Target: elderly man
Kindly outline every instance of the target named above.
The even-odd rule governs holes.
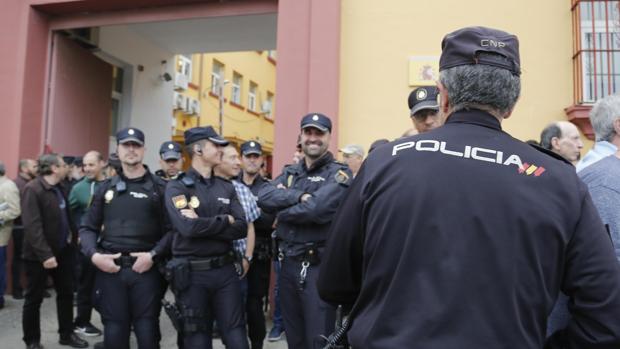
[[[7,245],[10,238],[13,224],[13,220],[20,216],[21,211],[19,191],[15,183],[5,176],[6,172],[4,163],[0,162],[0,310],[4,307],[4,295],[6,288],[6,261]]]
[[[620,119],[620,95],[616,94],[606,98],[604,103],[597,103],[590,112],[590,120],[595,134],[596,140],[594,146],[583,158],[576,166],[578,172],[604,158],[613,154],[620,146],[620,141],[614,138],[615,132],[614,127],[614,123]]]
[[[363,162],[364,158],[364,149],[360,145],[354,144],[350,144],[339,150],[343,153],[343,162],[348,166],[352,173],[354,177],[355,177],[359,170]]]
[[[541,138],[540,145],[544,148],[562,156],[574,164],[580,159],[580,152],[583,146],[578,129],[574,124],[566,121],[558,121],[547,126],[541,133]]]
[[[492,28],[468,27],[444,36],[440,61],[440,110],[448,117],[445,125],[434,131],[380,146],[368,157],[333,220],[317,286],[322,298],[350,310],[349,342],[355,348],[473,348],[540,349],[545,345],[546,317],[561,289],[571,298],[572,321],[556,339],[565,344],[556,348],[620,348],[620,275],[612,245],[584,184],[578,179],[573,167],[554,153],[545,154],[510,136],[501,127],[503,120],[511,116],[521,90],[519,44],[516,36]],[[410,166],[421,162],[425,166]]]

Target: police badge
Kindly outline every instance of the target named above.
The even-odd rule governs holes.
[[[189,202],[189,206],[193,209],[195,209],[199,207],[200,206],[200,202],[198,198],[196,196],[192,196]]]
[[[110,189],[111,190],[107,190],[104,196],[105,202],[106,204],[110,203],[114,196],[114,191]]]

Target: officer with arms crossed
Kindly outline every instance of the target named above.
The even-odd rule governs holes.
[[[143,163],[144,151],[144,134],[138,128],[127,128],[117,132],[117,150],[122,170],[115,176],[103,183],[97,190],[80,229],[82,251],[98,269],[95,279],[95,294],[94,305],[101,315],[104,327],[104,348],[129,348],[129,336],[132,326],[140,349],[159,348],[160,333],[159,328],[159,316],[163,291],[163,277],[154,263],[169,252],[172,235],[163,204],[164,184],[157,176],[153,175]]]
[[[301,119],[301,144],[305,157],[300,163],[286,167],[283,173],[259,193],[259,207],[278,211],[276,233],[282,265],[279,277],[279,289],[288,346],[296,349],[301,348],[312,349],[318,336],[327,334],[333,330],[335,319],[335,310],[320,300],[316,287],[322,254],[328,234],[328,230],[334,214],[352,178],[352,174],[346,165],[335,161],[332,153],[328,151],[332,127],[330,119],[323,114],[311,113]]]
[[[620,275],[612,246],[585,186],[577,177],[572,166],[553,153],[545,154],[501,131],[502,121],[511,115],[520,93],[520,64],[517,37],[499,30],[472,26],[449,34],[443,39],[440,66],[441,111],[448,117],[445,125],[433,131],[379,147],[367,159],[334,219],[318,285],[321,297],[329,302],[345,304],[351,309],[348,339],[353,348],[422,348],[426,349],[469,348],[540,349],[545,345],[546,320],[560,289],[571,298],[572,321],[547,348],[620,348]],[[426,165],[411,167],[412,162]]]
[[[183,318],[183,342],[185,348],[212,348],[210,323],[215,319],[222,334],[222,338],[228,348],[241,349],[248,349],[238,277],[234,266],[235,258],[232,241],[247,236],[247,225],[244,212],[231,182],[213,175],[213,168],[221,162],[222,147],[227,145],[228,141],[219,136],[211,126],[188,129],[185,133],[186,148],[193,161],[189,170],[168,183],[166,190],[166,207],[175,231],[172,250],[173,258],[167,267],[173,275],[171,284]]]

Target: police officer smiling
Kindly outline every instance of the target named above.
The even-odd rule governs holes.
[[[448,116],[445,125],[432,131],[378,147],[370,154],[351,187],[333,221],[318,286],[322,299],[351,308],[348,339],[353,348],[422,348],[427,349],[470,348],[538,349],[543,348],[620,348],[620,274],[612,245],[585,186],[576,175],[573,167],[554,153],[540,151],[502,131],[502,121],[511,116],[521,90],[519,44],[516,36],[491,28],[471,27],[458,30],[444,37],[440,62],[440,110]],[[545,344],[546,319],[560,290],[570,296],[572,318],[567,328]]]
[[[150,172],[142,162],[144,155],[144,134],[138,128],[126,128],[117,133],[117,150],[121,165],[121,170],[118,175],[104,182],[96,192],[80,230],[82,250],[98,269],[95,281],[95,296],[94,305],[101,314],[104,326],[104,348],[113,348],[128,349],[130,330],[132,326],[140,349],[159,348],[160,335],[159,326],[159,317],[164,278],[154,264],[159,258],[168,253],[172,236],[163,205],[164,183]]]
[[[213,168],[221,162],[222,148],[229,142],[222,138],[210,126],[192,128],[185,132],[186,149],[192,160],[190,169],[167,184],[165,201],[168,213],[175,229],[175,235],[172,249],[173,260],[167,265],[173,275],[171,283],[183,320],[183,343],[185,348],[212,348],[211,325],[213,318],[217,321],[223,340],[228,348],[239,349],[247,349],[248,345],[243,318],[243,310],[238,277],[233,264],[235,260],[232,241],[247,236],[247,225],[244,212],[231,182],[213,175]]]
[[[315,283],[318,276],[322,254],[331,220],[352,178],[352,174],[346,165],[336,162],[332,154],[328,149],[331,137],[331,120],[325,115],[318,113],[312,113],[302,117],[300,143],[305,157],[300,163],[286,167],[282,174],[259,192],[259,207],[269,210],[277,210],[277,219],[276,235],[279,242],[280,259],[282,264],[279,280],[281,300],[287,343],[290,348],[301,348],[312,349],[318,336],[330,333],[333,328],[335,319],[335,310],[330,307],[319,299]]]

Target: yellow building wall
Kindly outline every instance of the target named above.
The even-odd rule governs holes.
[[[200,114],[196,116],[189,116],[177,109],[174,113],[176,138],[180,140],[183,133],[186,129],[197,126],[213,126],[215,130],[219,132],[219,98],[211,92],[211,76],[214,60],[224,65],[223,79],[230,82],[224,85],[223,122],[223,136],[228,139],[238,144],[248,140],[258,140],[267,153],[271,153],[273,149],[274,130],[273,123],[276,118],[275,111],[275,79],[276,64],[275,60],[270,58],[268,51],[249,51],[245,52],[235,52],[192,55],[192,78],[188,89],[181,91],[184,95],[200,100]],[[241,98],[238,106],[231,103],[233,72],[242,75]],[[256,109],[254,113],[248,109],[248,95],[251,80],[258,85],[256,96]],[[261,112],[262,103],[267,99],[268,92],[274,95],[272,106],[271,116]]]
[[[439,56],[441,52],[441,40],[445,34],[465,26],[489,26],[507,31],[519,36],[522,68],[522,95],[512,116],[503,123],[504,130],[521,140],[538,139],[543,128],[554,120],[566,120],[564,109],[573,103],[572,38],[571,1],[565,0],[514,0],[508,1],[486,0],[447,0],[443,1],[425,0],[392,0],[388,2],[369,0],[342,0],[341,36],[339,146],[351,143],[362,144],[366,150],[372,141],[381,138],[395,139],[412,126],[407,105],[408,94],[415,87],[409,86],[409,56]],[[588,140],[584,153],[592,144]]]

